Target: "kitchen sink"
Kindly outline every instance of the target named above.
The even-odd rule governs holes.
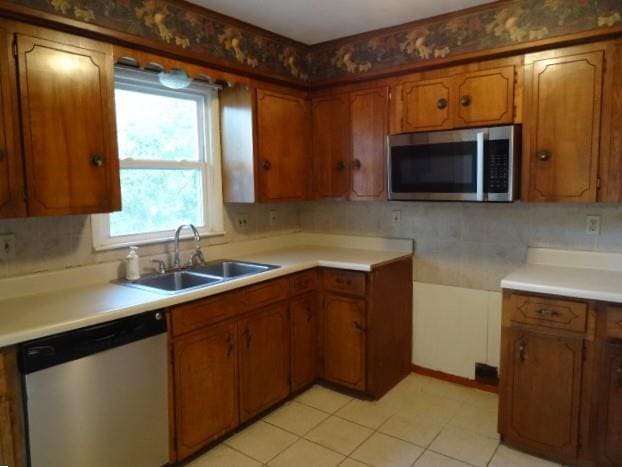
[[[193,289],[206,287],[245,276],[253,275],[270,270],[278,268],[279,266],[265,264],[224,260],[220,260],[200,265],[192,266],[184,269],[145,276],[135,281],[119,281],[123,285],[168,294],[173,294]]]
[[[160,274],[147,276],[132,282],[126,282],[125,285],[141,288],[150,289],[154,289],[166,293],[174,293],[218,283],[222,281],[222,277],[215,277],[193,273],[188,271],[176,271]]]
[[[190,270],[195,273],[204,274],[221,277],[224,279],[228,279],[235,278],[252,274],[256,274],[262,272],[275,268],[275,266],[253,263],[230,261],[224,260],[193,267]]]

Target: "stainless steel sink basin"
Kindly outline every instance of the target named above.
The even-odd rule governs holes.
[[[196,266],[190,269],[192,272],[214,276],[222,277],[224,279],[228,279],[235,278],[252,274],[255,274],[276,268],[274,266],[255,263],[250,263],[224,260],[210,263],[200,266]]]
[[[193,289],[205,287],[242,277],[261,273],[269,270],[278,268],[279,266],[265,264],[224,260],[220,260],[201,265],[189,267],[185,269],[146,276],[136,281],[119,281],[124,285],[167,294],[173,294]]]
[[[214,277],[206,275],[197,274],[187,271],[176,271],[162,274],[147,276],[132,282],[126,282],[125,284],[130,286],[160,291],[166,293],[174,293],[196,288],[203,287],[223,281],[222,277]]]

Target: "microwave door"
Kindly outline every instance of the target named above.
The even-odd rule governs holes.
[[[477,201],[484,193],[484,176],[482,166],[478,161],[484,158],[483,149],[478,151],[476,133],[468,138],[458,140],[436,141],[432,140],[414,141],[401,141],[391,146],[388,171],[389,175],[390,199],[399,200],[440,200]]]

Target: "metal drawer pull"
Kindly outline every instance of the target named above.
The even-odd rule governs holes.
[[[264,160],[262,164],[262,168],[265,170],[270,170],[271,166],[271,165],[270,161],[266,160]]]
[[[550,158],[550,154],[549,151],[543,150],[539,151],[538,151],[536,155],[538,159],[538,160],[543,162],[548,160]]]
[[[346,166],[344,161],[339,161],[336,166],[337,171],[342,171],[344,170]]]
[[[360,170],[362,166],[362,164],[360,160],[358,159],[354,159],[352,163],[352,165],[353,169],[358,170]]]
[[[448,103],[446,99],[442,98],[437,101],[437,108],[442,110],[446,108]]]
[[[544,317],[553,317],[561,315],[559,314],[561,313],[555,310],[544,309],[540,309],[536,312],[540,315]]]
[[[521,338],[519,342],[519,359],[521,362],[525,362],[526,344],[526,340],[523,338]]]
[[[470,105],[471,101],[471,97],[469,95],[465,95],[461,97],[460,102],[462,106],[466,107]]]

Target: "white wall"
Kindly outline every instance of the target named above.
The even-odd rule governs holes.
[[[500,343],[501,294],[496,292],[433,284],[414,282],[413,295],[413,363],[420,366],[471,379],[475,378],[475,363],[480,362],[499,367]]]

